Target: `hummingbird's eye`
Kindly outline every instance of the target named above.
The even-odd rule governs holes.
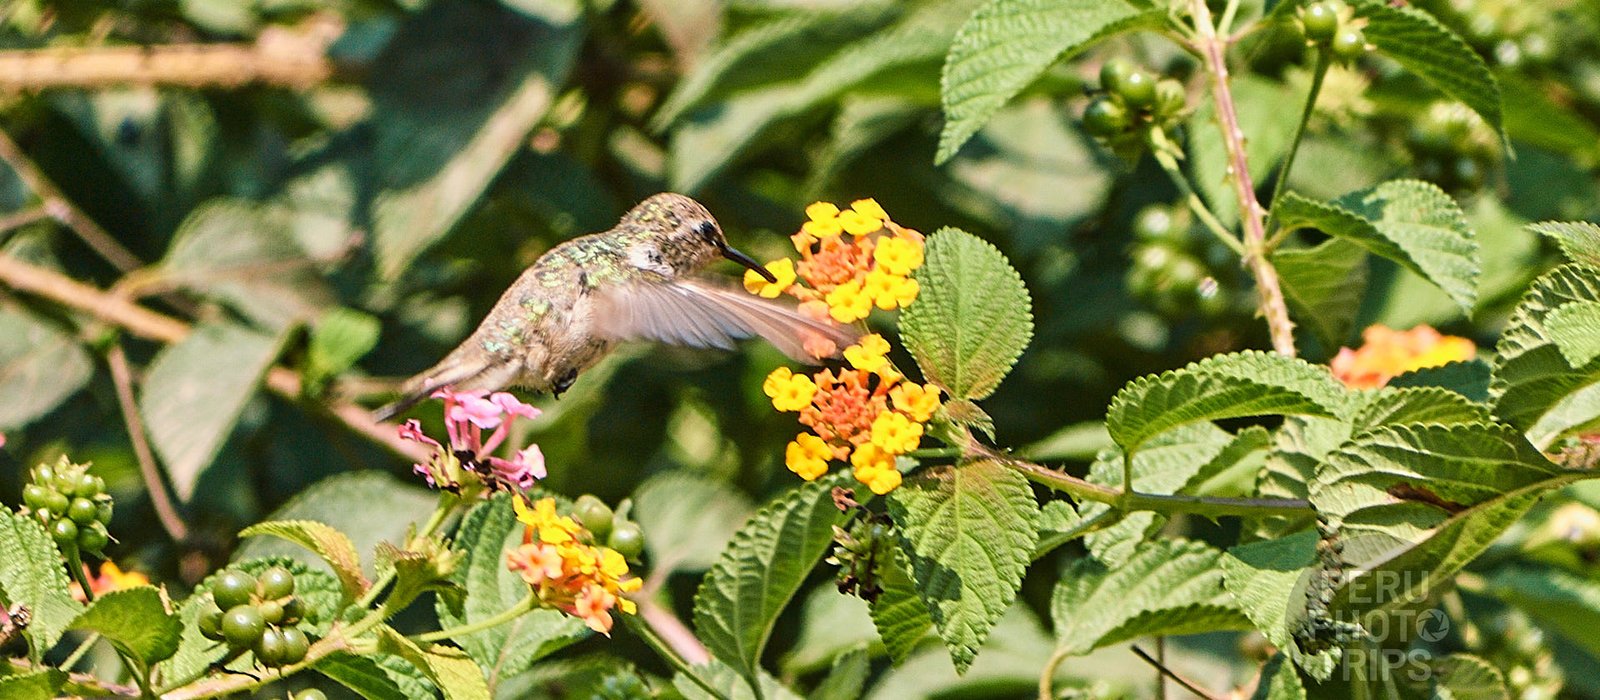
[[[693,224],[692,229],[694,233],[709,243],[715,243],[717,231],[715,224],[712,221],[702,220]]]

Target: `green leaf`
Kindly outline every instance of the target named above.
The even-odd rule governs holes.
[[[1600,356],[1600,301],[1567,303],[1553,310],[1545,317],[1546,332],[1574,369],[1581,369]]]
[[[1113,439],[1128,453],[1135,453],[1146,441],[1177,426],[1203,421],[1262,415],[1298,415],[1331,416],[1342,412],[1347,401],[1344,391],[1326,368],[1271,353],[1250,351],[1214,356],[1180,369],[1137,379],[1125,386],[1112,400],[1107,416],[1107,427]]]
[[[248,199],[214,198],[195,208],[179,227],[158,270],[160,281],[180,286],[226,304],[263,327],[277,329],[310,320],[335,297],[316,270],[316,263],[292,237],[295,227],[288,208],[261,205]]]
[[[409,528],[420,526],[433,510],[438,497],[426,489],[398,479],[375,469],[334,475],[320,481],[302,491],[268,516],[266,521],[313,521],[325,524],[347,535],[356,552],[371,551],[381,542],[402,543]],[[259,538],[244,542],[234,553],[235,560],[280,556],[292,558],[319,569],[327,567],[321,558],[290,542],[276,539]],[[370,558],[362,569],[368,577],[375,575]],[[372,503],[385,504],[381,509],[365,507]]]
[[[879,563],[878,574],[881,591],[876,599],[870,603],[870,614],[874,625],[892,661],[896,664],[904,663],[927,636],[933,625],[933,620],[919,593],[904,552],[898,547],[889,548],[889,556]]]
[[[935,161],[938,165],[950,159],[996,112],[1056,62],[1079,52],[1098,40],[1140,26],[1157,26],[1167,13],[1136,6],[1122,0],[990,0],[976,10],[957,33],[944,62],[941,95],[946,120]]]
[[[1176,493],[1194,480],[1209,462],[1219,457],[1233,440],[1233,436],[1208,422],[1182,426],[1157,436],[1132,458],[1134,489],[1147,494],[1167,495]],[[1140,543],[1167,522],[1166,516],[1150,511],[1126,513],[1114,524],[1088,534],[1084,543],[1095,558],[1110,566],[1117,566],[1131,556]],[[1112,448],[1101,454],[1091,465],[1087,480],[1120,489],[1123,479],[1123,453]],[[1094,502],[1084,502],[1078,506],[1078,515],[1085,520],[1100,518],[1115,510],[1108,505]]]
[[[259,536],[277,537],[292,542],[313,552],[330,565],[339,579],[347,602],[352,602],[366,592],[370,584],[363,573],[361,559],[349,537],[339,530],[321,522],[305,520],[270,520],[249,527],[239,533],[241,539]]]
[[[1312,248],[1298,249],[1279,249],[1271,255],[1271,260],[1278,273],[1285,297],[1294,312],[1295,320],[1311,332],[1325,352],[1330,353],[1349,338],[1366,289],[1368,267],[1365,252],[1352,241],[1334,238]],[[1285,197],[1295,197],[1294,193],[1286,193]]]
[[[634,497],[634,519],[643,529],[652,572],[658,574],[674,571],[702,571],[712,566],[733,535],[748,518],[754,507],[744,494],[724,483],[681,470],[655,475],[638,487]]]
[[[1041,670],[1049,660],[1052,639],[1026,604],[1019,603],[1008,610],[996,626],[975,661],[965,674],[958,676],[948,654],[940,647],[927,647],[902,664],[883,673],[864,697],[874,700],[898,700],[905,698],[995,697],[1001,695],[1032,697],[1036,691]],[[1058,674],[1057,679],[1065,681],[1068,674]]]
[[[840,101],[840,108],[830,127],[830,140],[824,150],[814,161],[804,189],[810,199],[822,199],[824,189],[850,166],[876,146],[917,123],[925,113],[924,106],[900,96],[882,96],[870,94],[845,94]]]
[[[1033,330],[1031,300],[1018,273],[994,246],[957,228],[942,228],[927,239],[925,264],[913,274],[922,287],[918,299],[905,309],[900,318],[901,336],[926,378],[940,386],[951,399],[981,399],[991,395],[1029,343]]]
[[[1286,662],[1286,658],[1281,652],[1268,661],[1261,673],[1261,680],[1250,700],[1306,700],[1307,694],[1294,665]]]
[[[18,429],[44,416],[87,384],[94,372],[93,361],[78,341],[60,329],[13,305],[8,305],[0,311],[0,394],[8,398],[0,404],[0,429]]]
[[[1175,635],[1248,627],[1248,621],[1234,606],[1223,587],[1223,577],[1219,562],[1221,552],[1199,542],[1163,540],[1143,543],[1126,562],[1112,568],[1089,557],[1075,562],[1063,575],[1052,596],[1051,608],[1059,654],[1081,655],[1105,645],[1149,635]]]
[[[1600,359],[1593,359],[1577,371],[1570,365],[1546,325],[1548,317],[1556,310],[1568,304],[1600,301],[1600,278],[1592,268],[1568,263],[1551,271],[1536,280],[1508,321],[1497,345],[1490,390],[1498,417],[1525,430],[1536,446],[1547,447],[1567,429],[1589,422],[1600,410],[1600,397],[1595,397],[1593,388],[1600,380]]]
[[[1447,95],[1467,105],[1497,131],[1503,134],[1501,93],[1497,82],[1483,60],[1466,42],[1425,12],[1406,6],[1395,6],[1376,0],[1358,0],[1353,3],[1357,16],[1368,20],[1363,32],[1367,40],[1385,54]]]
[[[425,677],[410,664],[388,655],[359,656],[341,652],[320,658],[312,668],[368,700],[409,700],[420,697],[435,697],[435,687]]]
[[[1302,530],[1291,535],[1239,545],[1229,549],[1220,560],[1226,590],[1231,594],[1242,612],[1270,643],[1282,650],[1298,656],[1293,634],[1305,610],[1304,586],[1311,567],[1317,564],[1317,533],[1313,530]]]
[[[385,69],[373,72],[369,87],[375,116],[372,128],[379,189],[372,204],[372,243],[379,277],[391,281],[404,272],[415,257],[442,239],[481,197],[512,156],[525,149],[528,134],[544,118],[573,63],[584,32],[569,18],[544,19],[514,12],[491,3],[432,5],[410,16],[374,62]]]
[[[1385,387],[1365,394],[1361,398],[1361,403],[1352,420],[1353,425],[1360,429],[1369,429],[1384,425],[1419,423],[1435,425],[1447,425],[1490,422],[1490,416],[1486,407],[1452,391],[1435,387],[1401,388]]]
[[[1593,655],[1600,656],[1600,638],[1596,638],[1595,631],[1600,623],[1600,586],[1593,581],[1555,568],[1534,568],[1520,565],[1505,568],[1495,573],[1489,582],[1489,593],[1537,618],[1541,624],[1555,630]]]
[[[1470,313],[1477,298],[1477,283],[1481,267],[1479,247],[1457,203],[1436,186],[1419,181],[1395,180],[1342,197],[1334,202],[1318,202],[1287,192],[1275,205],[1275,216],[1285,230],[1312,228],[1357,244],[1421,275],[1447,293],[1465,311]]]
[[[177,495],[187,501],[192,495],[201,474],[214,460],[283,344],[286,332],[271,335],[224,319],[198,324],[185,338],[157,353],[146,376],[139,405],[157,454],[161,457]]]
[[[782,676],[793,678],[811,675],[827,670],[838,656],[856,647],[869,647],[879,639],[871,619],[869,603],[858,596],[840,593],[836,586],[820,585],[806,590],[797,614],[799,629],[792,644],[780,659],[775,672]],[[893,546],[879,549],[885,556],[874,561],[880,561],[895,550]]]
[[[826,479],[791,490],[757,511],[734,536],[720,558],[703,580],[695,597],[694,622],[699,635],[714,655],[747,679],[754,679],[759,671],[761,655],[779,615],[832,542],[832,528],[844,521],[844,516],[828,496],[837,479]]]
[[[474,508],[465,518],[455,537],[454,546],[464,555],[456,570],[455,581],[466,589],[467,596],[460,615],[453,613],[441,598],[435,607],[443,627],[455,627],[488,619],[517,604],[529,595],[530,587],[519,575],[505,567],[505,551],[521,544],[525,527],[516,519],[510,498],[502,494]],[[497,689],[502,681],[529,669],[537,660],[591,635],[583,623],[556,610],[536,609],[507,623],[452,639],[490,673],[489,686]]]
[[[312,327],[306,356],[306,374],[313,382],[337,375],[353,367],[357,361],[377,345],[381,328],[379,320],[369,314],[345,307],[336,307],[323,314]]]
[[[889,511],[901,530],[901,541],[920,595],[959,672],[966,671],[991,629],[1014,600],[1037,540],[1038,507],[1025,477],[995,461],[979,461],[956,467],[925,471],[890,493]]]
[[[681,671],[673,677],[673,687],[687,700],[800,700],[799,696],[764,671],[760,673],[759,681],[761,690],[759,694],[753,691],[747,679],[730,666],[717,659],[712,659],[709,663],[696,666],[694,671],[698,678],[710,685],[717,692],[711,693]]]
[[[1447,389],[1476,402],[1488,402],[1490,395],[1491,369],[1489,364],[1479,359],[1462,362],[1452,362],[1445,365],[1417,369],[1391,379],[1387,386],[1396,388],[1415,387],[1437,387]]]
[[[462,649],[441,645],[419,646],[391,628],[383,625],[378,636],[380,649],[406,660],[428,677],[443,693],[445,700],[490,700],[491,694],[485,680],[484,672]]]
[[[1600,226],[1589,222],[1543,222],[1529,225],[1529,229],[1554,240],[1569,260],[1595,268],[1600,268]]]
[[[861,697],[864,686],[870,671],[869,659],[865,647],[857,647],[839,655],[835,660],[830,672],[808,697],[808,700],[855,700]]]
[[[37,520],[0,508],[0,595],[8,605],[23,604],[30,610],[31,618],[23,633],[29,641],[30,658],[37,663],[60,638],[62,633],[83,609],[71,596],[61,556],[47,533]]]
[[[1511,700],[1504,678],[1498,668],[1478,657],[1459,653],[1432,660],[1429,665],[1432,697],[1444,700]]]
[[[37,671],[0,676],[0,696],[12,700],[52,700],[59,696],[59,691],[67,680],[67,673],[58,669],[47,668]]]
[[[227,651],[225,645],[205,638],[199,631],[197,622],[203,610],[214,604],[209,590],[219,572],[214,572],[195,587],[195,593],[184,600],[177,613],[181,635],[176,654],[158,664],[157,669],[163,679],[186,678],[203,673],[210,665],[222,659]],[[295,594],[308,609],[302,627],[307,633],[326,634],[338,611],[343,608],[341,591],[336,578],[322,571],[309,569],[304,563],[284,558],[275,557],[234,562],[228,567],[257,576],[271,566],[286,567],[295,577]],[[236,661],[232,668],[240,670],[250,667],[245,661]]]
[[[70,625],[69,629],[99,633],[104,638],[133,658],[148,664],[169,658],[177,652],[182,632],[182,627],[179,617],[166,611],[160,592],[152,586],[140,586],[108,592],[95,599]]]

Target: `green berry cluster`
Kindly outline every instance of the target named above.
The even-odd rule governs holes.
[[[1132,264],[1127,271],[1125,281],[1130,294],[1168,316],[1185,317],[1197,309],[1206,316],[1219,316],[1233,306],[1233,286],[1224,286],[1221,279],[1237,267],[1232,252],[1220,243],[1194,235],[1187,210],[1167,205],[1150,205],[1136,215],[1133,226],[1136,242],[1131,252]]]
[[[1091,101],[1084,112],[1083,123],[1087,132],[1114,147],[1142,142],[1144,135],[1151,127],[1167,127],[1180,116],[1186,101],[1186,92],[1181,82],[1171,78],[1159,79],[1122,58],[1106,61],[1100,72],[1102,94]]]
[[[288,569],[276,566],[263,571],[258,578],[239,570],[228,570],[217,575],[211,585],[212,603],[203,609],[198,620],[199,632],[208,639],[225,642],[234,652],[253,651],[259,664],[271,668],[297,663],[305,658],[311,639],[296,626],[305,618],[305,606],[295,594],[295,579]]]
[[[1487,178],[1487,173],[1497,165],[1500,151],[1496,135],[1478,115],[1460,103],[1442,101],[1434,103],[1419,119],[1414,121],[1406,137],[1407,145],[1416,158],[1415,165],[1418,176],[1451,191],[1472,191],[1482,186]]]
[[[1341,61],[1349,61],[1359,57],[1367,51],[1367,42],[1358,22],[1353,20],[1353,12],[1339,0],[1322,0],[1305,5],[1299,12],[1299,18],[1304,35],[1310,43],[1329,52],[1335,58]]]
[[[605,546],[617,551],[627,559],[636,561],[643,551],[644,541],[641,527],[629,519],[628,512],[631,508],[627,501],[615,511],[595,496],[584,494],[575,501],[572,512],[574,519],[592,534],[596,542],[604,542]]]
[[[31,471],[32,481],[23,488],[23,501],[30,512],[41,522],[64,553],[78,552],[99,555],[110,540],[107,528],[113,513],[112,497],[106,493],[104,479],[88,473],[88,465],[74,464],[64,457],[54,466],[40,464]]]

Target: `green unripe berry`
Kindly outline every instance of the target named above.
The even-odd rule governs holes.
[[[574,517],[581,525],[592,533],[597,540],[604,540],[611,531],[614,514],[613,510],[597,498],[589,494],[585,494],[577,499],[572,512]]]
[[[1348,61],[1359,57],[1366,52],[1366,41],[1363,34],[1359,29],[1345,28],[1337,33],[1331,42],[1330,49],[1335,56],[1341,60]]]
[[[297,663],[304,659],[309,649],[310,641],[306,635],[300,630],[295,628],[283,628],[280,633],[284,644],[283,663],[288,664]]]
[[[213,597],[219,607],[228,610],[249,603],[257,587],[257,581],[248,574],[240,571],[231,570],[221,573],[211,586]]]
[[[274,566],[262,572],[259,578],[259,584],[261,596],[266,599],[280,599],[292,595],[295,589],[295,583],[292,572],[282,567]]]
[[[46,504],[51,491],[45,487],[38,484],[28,484],[23,488],[22,498],[25,505],[31,509],[36,510],[41,510],[47,508]]]
[[[254,644],[253,649],[258,661],[268,667],[275,667],[283,665],[285,656],[286,646],[282,633],[277,627],[266,627]]]
[[[1102,89],[1108,92],[1115,93],[1119,91],[1127,77],[1138,70],[1131,62],[1121,58],[1113,58],[1102,65],[1099,75]]]
[[[78,546],[81,550],[92,553],[99,553],[109,542],[109,534],[103,525],[96,521],[91,520],[90,524],[81,527],[77,539]]]
[[[1158,273],[1164,270],[1174,258],[1175,252],[1169,247],[1162,245],[1148,245],[1141,247],[1134,252],[1133,258],[1135,266],[1149,272]]]
[[[73,490],[73,495],[82,498],[92,498],[104,491],[104,479],[85,472],[79,476]]]
[[[1170,242],[1182,245],[1187,239],[1187,231],[1180,226],[1171,208],[1160,205],[1152,205],[1144,208],[1136,216],[1133,223],[1133,232],[1139,240],[1153,242]]]
[[[315,689],[306,689],[296,692],[292,700],[327,700],[326,696],[322,691]]]
[[[52,467],[42,464],[35,467],[32,473],[34,482],[41,485],[48,486],[52,484],[55,477],[55,473]]]
[[[643,552],[644,540],[642,530],[638,524],[630,522],[614,523],[612,531],[607,541],[607,546],[621,554],[628,559],[635,559]]]
[[[77,475],[70,473],[57,473],[51,482],[54,489],[63,495],[70,498],[73,494],[77,486],[78,480]]]
[[[224,638],[220,627],[224,612],[214,604],[203,610],[197,620],[197,628],[205,638],[215,641],[220,641]]]
[[[63,517],[70,504],[69,498],[65,495],[52,489],[47,489],[43,509],[48,511],[54,517]]]
[[[1135,70],[1124,77],[1121,81],[1121,86],[1113,92],[1129,107],[1136,110],[1143,110],[1152,107],[1156,100],[1156,79],[1148,73],[1141,71]]]
[[[1126,108],[1111,99],[1097,98],[1088,105],[1083,116],[1084,129],[1093,136],[1105,139],[1112,138],[1126,131],[1130,124]]]
[[[229,646],[235,649],[249,648],[254,645],[261,639],[266,628],[265,621],[256,607],[246,604],[235,606],[227,610],[222,617],[221,630]]]
[[[97,520],[98,509],[95,503],[86,498],[79,497],[71,500],[66,512],[67,517],[80,525],[86,525]]]
[[[1300,16],[1307,39],[1320,44],[1325,44],[1332,40],[1339,31],[1341,23],[1337,7],[1325,2],[1314,2],[1304,8]]]
[[[284,617],[284,605],[276,600],[265,600],[257,606],[264,620],[270,625],[275,625],[281,623]]]
[[[96,518],[101,524],[109,525],[113,515],[113,504],[109,499],[98,503],[96,507]]]
[[[54,521],[51,526],[51,537],[60,548],[76,548],[79,532],[79,528],[72,520],[63,518]]]
[[[1186,104],[1187,95],[1184,85],[1175,79],[1162,79],[1155,85],[1155,100],[1154,113],[1161,118],[1170,118],[1181,112]]]
[[[1187,255],[1177,255],[1164,270],[1164,275],[1170,288],[1186,293],[1195,291],[1203,278],[1208,274],[1205,268],[1196,260],[1192,257]]]

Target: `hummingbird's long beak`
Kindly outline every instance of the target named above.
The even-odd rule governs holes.
[[[737,263],[750,270],[754,271],[770,283],[776,283],[777,279],[775,275],[754,259],[724,243],[719,246],[720,253],[726,258]]]

